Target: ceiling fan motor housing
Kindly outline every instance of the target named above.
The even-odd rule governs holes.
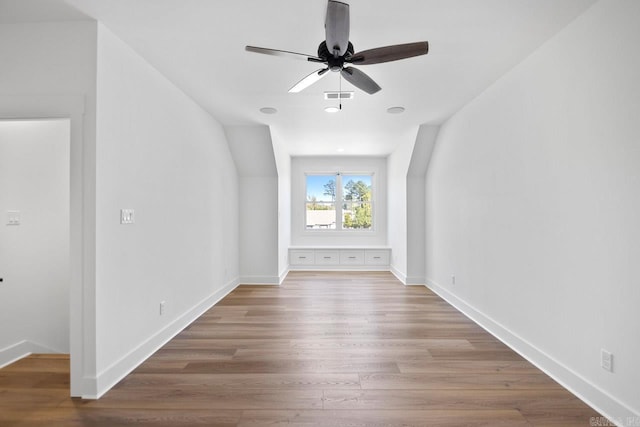
[[[327,11],[325,23],[325,40],[319,44],[317,57],[288,51],[250,46],[245,46],[247,51],[270,55],[296,57],[313,63],[326,64],[326,67],[316,70],[305,77],[288,90],[292,93],[297,93],[316,82],[330,70],[334,72],[340,72],[342,77],[350,83],[369,94],[373,94],[381,90],[380,86],[366,74],[353,66],[345,67],[345,63],[353,65],[367,65],[400,60],[429,53],[427,41],[392,45],[370,49],[355,54],[353,45],[349,40],[350,29],[349,14],[349,5],[343,1],[335,0],[328,0]]]
[[[323,41],[318,48],[318,57],[326,60],[328,66],[331,71],[337,72],[341,70],[344,66],[345,58],[351,57],[354,52],[354,48],[351,42],[348,42],[347,50],[344,55],[336,58],[329,50],[327,47],[326,41]]]

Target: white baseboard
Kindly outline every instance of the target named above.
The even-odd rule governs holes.
[[[406,285],[416,285],[425,286],[426,281],[424,277],[417,277],[407,276],[406,283]]]
[[[375,265],[360,265],[356,266],[346,265],[342,266],[338,265],[291,265],[288,271],[360,271],[364,272],[371,271],[390,271],[390,266],[386,265],[379,266]]]
[[[282,284],[282,283],[285,279],[289,272],[289,268],[288,265],[280,275],[279,278],[279,283],[277,284]]]
[[[222,288],[206,298],[152,336],[119,360],[98,374],[97,378],[84,378],[84,390],[95,390],[95,393],[83,394],[82,399],[98,399],[122,379],[169,341],[238,286],[240,280],[234,279]]]
[[[245,285],[280,285],[281,281],[279,276],[241,276],[239,283]]]
[[[408,276],[395,267],[396,266],[391,265],[390,270],[394,276],[400,280],[404,285],[408,286],[412,286],[417,285],[424,286],[426,282],[425,277],[418,277]]]
[[[407,285],[407,276],[395,267],[396,266],[391,265],[389,269],[392,274],[400,281],[405,285]]]
[[[640,420],[640,415],[614,397],[600,389],[588,380],[554,359],[531,343],[525,340],[491,318],[459,298],[444,287],[427,279],[426,286],[484,329],[540,369],[591,407],[618,425],[627,425],[626,420]]]
[[[0,369],[32,354],[59,354],[60,352],[39,344],[26,340],[22,341],[0,350]]]

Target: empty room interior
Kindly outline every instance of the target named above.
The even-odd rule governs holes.
[[[640,48],[640,2],[633,0],[240,0],[231,2],[188,0],[0,0],[0,425],[418,425],[640,425]]]

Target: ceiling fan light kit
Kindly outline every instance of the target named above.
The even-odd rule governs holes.
[[[353,66],[345,66],[345,64],[362,65],[368,65],[394,61],[427,54],[429,49],[428,41],[424,41],[376,48],[359,52],[355,52],[353,45],[349,40],[350,25],[349,4],[333,0],[328,0],[327,10],[325,22],[325,40],[319,44],[317,56],[281,50],[251,46],[246,46],[246,50],[250,52],[303,59],[312,62],[324,64],[325,66],[306,76],[292,87],[288,92],[295,93],[300,92],[318,81],[330,71],[339,72],[345,79],[358,88],[369,94],[373,94],[381,90],[380,86],[366,74]]]

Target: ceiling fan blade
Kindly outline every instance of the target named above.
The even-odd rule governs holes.
[[[329,0],[328,3],[325,23],[326,43],[328,50],[337,58],[345,54],[347,51],[349,40],[350,21],[349,14],[349,5],[345,3],[333,0]]]
[[[346,60],[349,62],[359,65],[365,65],[381,63],[399,60],[416,56],[428,54],[429,46],[427,41],[411,43],[395,45],[371,49],[359,52]]]
[[[317,70],[307,76],[294,85],[293,87],[289,89],[289,93],[297,93],[301,91],[320,80],[326,73],[329,69],[328,67],[323,69]]]
[[[259,53],[268,55],[288,57],[292,58],[305,60],[313,62],[325,62],[321,58],[311,55],[281,50],[266,48],[251,46],[246,46],[245,50],[249,52]]]
[[[341,73],[344,78],[355,86],[369,94],[373,94],[381,90],[381,88],[376,82],[363,72],[355,68],[351,67],[346,67],[341,70]]]

